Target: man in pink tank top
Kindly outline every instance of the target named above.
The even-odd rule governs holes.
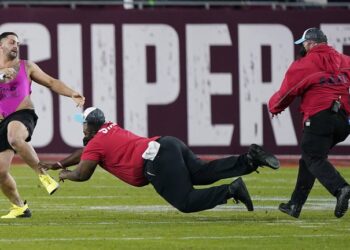
[[[8,214],[0,217],[3,219],[8,218],[30,217],[31,213],[26,202],[22,200],[17,190],[15,181],[9,172],[10,165],[16,152],[38,175],[40,180],[50,195],[54,193],[59,186],[57,182],[49,176],[46,172],[39,168],[39,159],[34,149],[29,143],[38,118],[34,110],[34,105],[30,98],[31,90],[31,81],[33,80],[37,83],[46,87],[58,94],[72,98],[78,107],[82,107],[85,100],[84,96],[69,87],[61,81],[50,76],[41,70],[38,65],[32,62],[19,59],[19,45],[18,36],[12,32],[5,32],[0,35],[0,187],[5,196],[9,199],[12,204],[12,208]]]

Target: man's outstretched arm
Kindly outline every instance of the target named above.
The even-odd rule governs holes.
[[[28,62],[28,73],[31,79],[38,83],[39,84],[44,86],[50,89],[60,95],[66,96],[72,98],[75,103],[76,103],[78,107],[83,107],[83,106],[85,102],[85,97],[76,91],[67,86],[65,83],[60,80],[54,78],[47,74],[36,64],[32,62]]]
[[[74,170],[72,171],[64,169],[60,172],[59,177],[60,181],[63,181],[67,179],[73,181],[81,182],[83,181],[87,181],[91,177],[95,170],[98,163],[99,162],[87,160],[82,160],[84,161],[80,161],[78,167]]]
[[[83,148],[82,148],[75,151],[71,154],[65,158],[55,163],[49,163],[41,162],[39,163],[40,167],[44,169],[45,170],[53,170],[64,169],[71,166],[76,165],[80,162],[80,160],[83,150]]]

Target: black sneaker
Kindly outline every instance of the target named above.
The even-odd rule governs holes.
[[[340,189],[337,195],[337,201],[334,213],[337,218],[340,218],[344,216],[348,209],[349,204],[348,204],[350,197],[350,186],[348,185]]]
[[[296,218],[299,218],[301,211],[302,207],[303,206],[299,204],[295,204],[290,201],[287,203],[282,203],[279,205],[279,209],[280,211],[289,215]]]
[[[241,177],[233,181],[229,186],[229,191],[233,198],[238,204],[240,200],[245,206],[246,206],[248,211],[253,211],[254,209],[252,201],[246,186]]]
[[[280,163],[278,159],[272,154],[265,151],[261,146],[254,144],[252,144],[249,148],[247,155],[248,160],[253,166],[258,167],[267,166],[275,170],[279,168],[280,167]]]

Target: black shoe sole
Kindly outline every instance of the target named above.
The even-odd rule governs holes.
[[[265,159],[266,163],[266,167],[267,166],[275,170],[280,168],[280,163],[278,159],[273,156],[269,156]]]
[[[338,206],[336,206],[334,214],[337,218],[340,218],[344,216],[347,211],[349,206],[350,192],[348,192],[345,196],[343,202]]]
[[[19,218],[30,218],[31,216],[31,211],[28,209],[26,209],[22,215],[16,217]]]
[[[233,197],[233,198],[236,203],[242,202],[246,207],[248,211],[254,211],[254,207],[251,199],[247,188],[241,177],[240,177],[233,182],[239,186],[241,190],[240,191],[247,194],[246,195],[248,200],[244,201],[236,197],[237,198]]]
[[[279,207],[278,209],[282,212],[290,216],[295,218],[299,218],[299,213],[298,215],[294,214],[289,210]]]
[[[252,147],[252,151],[255,151],[257,155],[261,154],[261,152],[264,156],[264,159],[260,159],[262,165],[269,167],[275,170],[280,168],[280,163],[278,159],[272,154],[267,152],[260,146],[256,144],[252,144],[251,147]]]
[[[52,191],[50,191],[52,192],[48,194],[51,195],[55,193],[59,188],[59,185],[57,188]]]

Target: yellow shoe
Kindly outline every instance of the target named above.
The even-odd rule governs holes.
[[[12,204],[12,208],[11,206],[10,211],[7,215],[1,216],[1,219],[5,219],[22,218],[27,218],[31,217],[31,212],[28,207],[28,205],[25,200],[23,208],[16,205]]]
[[[59,184],[50,176],[47,174],[42,174],[44,175],[39,175],[39,178],[41,182],[46,189],[49,194],[51,195],[59,188]]]

